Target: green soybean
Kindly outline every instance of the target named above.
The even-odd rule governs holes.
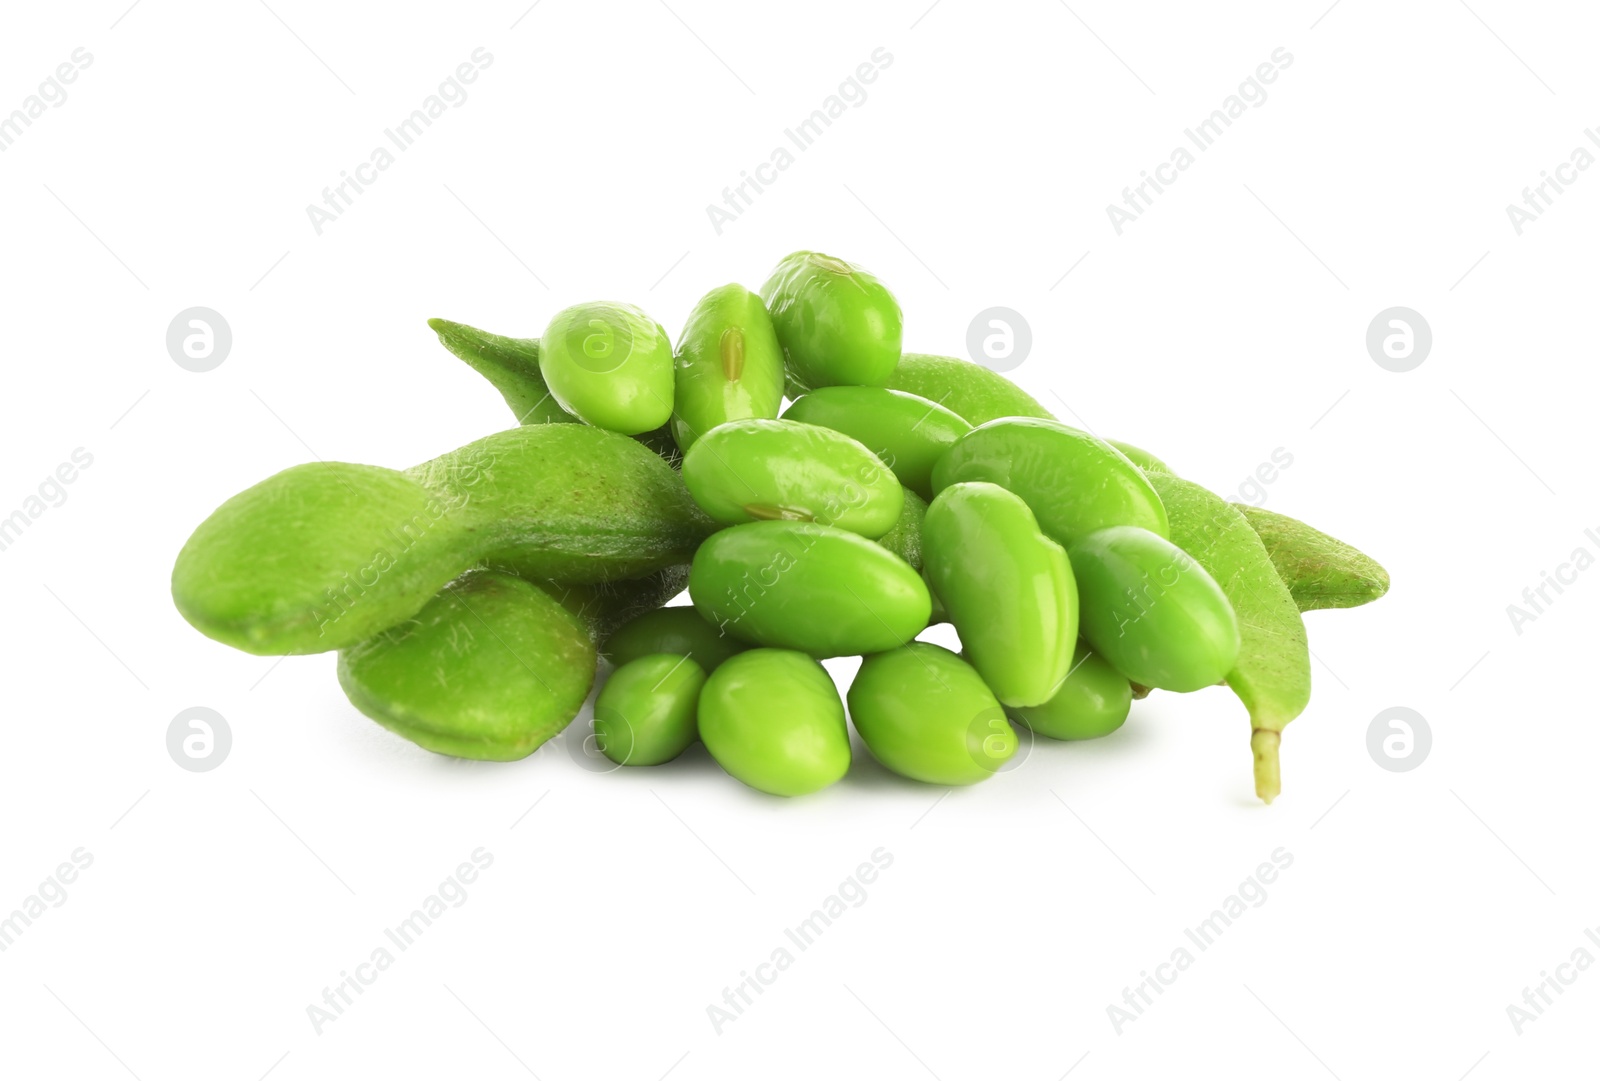
[[[708,677],[699,697],[698,731],[709,753],[729,774],[749,786],[776,796],[806,795],[834,784],[849,770],[851,751],[843,705],[831,678],[818,662],[803,653],[779,649],[754,649],[731,658]]]
[[[1378,562],[1352,546],[1291,517],[1262,508],[1235,504],[1261,539],[1276,570],[1288,588],[1300,611],[1357,607],[1382,597],[1390,586],[1390,575]]]
[[[1082,740],[1102,737],[1121,727],[1129,713],[1133,696],[1129,681],[1115,670],[1105,659],[1080,643],[1075,652],[1070,672],[1052,698],[1037,706],[1012,708],[1007,710],[1009,716],[1038,734],[1060,740]]]
[[[1078,594],[1066,552],[1040,530],[1033,514],[1020,498],[991,483],[957,483],[943,491],[929,507],[924,524],[925,566],[930,582],[946,609],[974,666],[1002,703],[1012,706],[1036,705],[1049,700],[1068,673],[1079,622]]]
[[[565,727],[581,708],[595,677],[595,645],[587,623],[543,588],[504,574],[473,571],[439,593],[409,620],[340,652],[337,677],[350,700],[363,714],[428,750],[458,757],[502,761],[523,758]]]
[[[1223,588],[1237,616],[1241,647],[1225,679],[1249,710],[1252,728],[1251,740],[1257,796],[1269,804],[1281,791],[1279,752],[1282,730],[1308,705],[1311,689],[1310,655],[1303,620],[1291,594],[1274,567],[1263,543],[1237,508],[1197,484],[1173,476],[1156,474],[1152,478],[1170,511],[1174,538]]]
[[[693,308],[680,336],[675,355],[675,395],[671,426],[677,445],[686,452],[699,436],[730,420],[777,417],[781,405],[784,385],[783,355],[762,299],[736,283],[709,291]]]
[[[887,769],[911,779],[940,785],[969,785],[990,777],[1015,755],[1019,742],[998,701],[977,671],[951,651],[930,643],[917,642],[866,658],[848,692],[849,713],[866,746]]]
[[[618,667],[602,689],[595,703],[593,729],[597,747],[612,761],[620,765],[647,766],[657,765],[676,759],[697,737],[697,707],[707,673],[689,657],[662,653],[643,656]]]
[[[1240,626],[1228,597],[1208,572],[1183,550],[1157,534],[1134,526],[1118,526],[1088,534],[1068,549],[1080,595],[1081,631],[1092,647],[1128,680],[1150,687],[1187,693],[1220,682],[1232,671],[1240,653]]]
[[[685,454],[683,480],[696,501],[716,521],[730,525],[762,520],[815,521],[877,539],[893,527],[903,507],[903,488],[892,473],[871,451],[853,439],[832,429],[786,420],[752,419],[728,422],[707,433]]]
[[[498,390],[520,424],[581,423],[580,419],[563,410],[550,392],[539,369],[539,338],[512,338],[483,331],[467,325],[433,318],[429,323],[445,346],[481,374]],[[668,424],[655,429],[635,434],[634,438],[674,466],[682,457]]]
[[[520,424],[561,422],[570,423],[578,422],[578,418],[563,410],[549,391],[539,368],[539,341],[535,338],[517,339],[487,332],[465,324],[434,318],[427,323],[448,350],[464,361],[493,385],[501,394]]]
[[[892,293],[865,269],[819,252],[797,251],[781,260],[761,290],[782,350],[791,387],[802,392],[831,384],[882,386],[892,375],[901,356],[902,313]]]
[[[885,385],[935,402],[957,414],[973,426],[1004,417],[1023,417],[1054,419],[1053,414],[1031,396],[1003,376],[983,366],[967,360],[926,354],[908,353],[903,356]]]
[[[962,437],[936,465],[933,480],[936,491],[967,480],[994,483],[1021,497],[1033,511],[1043,532],[1067,547],[1091,532],[1113,526],[1138,526],[1165,537],[1168,526],[1161,500],[1142,471],[1111,446],[1092,435],[1052,421],[1012,417],[983,424]]]
[[[819,425],[842,432],[868,447],[892,470],[904,486],[931,500],[933,465],[957,439],[971,429],[971,425],[951,411],[920,396],[880,387],[856,386],[821,387],[799,398],[784,412],[784,418]]]
[[[639,615],[618,628],[604,640],[601,652],[611,663],[619,668],[641,657],[653,654],[672,654],[691,657],[705,672],[710,672],[731,657],[747,648],[745,644],[720,631],[691,606],[661,608]]]
[[[907,488],[904,492],[901,514],[891,529],[876,540],[879,545],[897,556],[916,570],[921,570],[924,564],[922,537],[927,504],[917,493]]]
[[[541,374],[561,407],[591,425],[630,435],[647,432],[667,423],[672,412],[674,391],[672,348],[664,330],[640,309],[632,305],[612,302],[592,302],[573,306],[555,314],[541,339],[539,361]]]
[[[585,582],[630,578],[686,562],[712,525],[693,503],[677,474],[635,441],[582,424],[540,424],[497,433],[405,472],[347,463],[313,463],[290,468],[229,499],[198,526],[178,555],[171,578],[175,606],[193,626],[214,639],[257,654],[315,653],[350,646],[416,614],[448,581],[480,563],[530,579]]]
[[[696,608],[708,621],[738,638],[754,644],[802,651],[819,658],[879,652],[905,644],[925,628],[932,608],[927,588],[915,570],[897,556],[859,535],[813,523],[769,521],[731,527],[715,533],[701,545],[692,562],[689,591]]]

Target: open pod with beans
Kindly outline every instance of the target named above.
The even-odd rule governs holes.
[[[339,651],[338,679],[353,705],[378,723],[436,753],[503,761],[526,757],[579,716],[604,657],[612,669],[594,704],[593,743],[619,766],[661,765],[699,740],[728,773],[761,792],[802,796],[838,782],[851,766],[850,725],[885,768],[921,783],[964,786],[993,776],[1018,749],[1015,724],[1060,741],[1102,737],[1123,725],[1134,699],[1157,689],[1183,694],[1225,683],[1245,706],[1257,795],[1269,802],[1280,793],[1280,734],[1310,701],[1310,664],[1302,611],[1365,604],[1387,591],[1388,574],[1363,553],[1290,517],[1225,501],[1139,448],[1065,426],[1018,386],[974,362],[902,351],[900,307],[891,292],[862,267],[804,250],[784,258],[758,294],[734,283],[709,291],[689,314],[677,343],[642,309],[608,301],[558,311],[538,338],[510,338],[436,318],[438,339],[500,391],[519,424],[407,470],[321,461],[288,469],[231,498],[200,524],[178,555],[171,582],[177,610],[206,636],[258,655]],[[819,660],[861,655],[846,701]],[[953,624],[962,652],[916,640],[935,621]],[[687,585],[691,605],[662,608]]]

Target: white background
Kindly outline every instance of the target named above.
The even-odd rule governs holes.
[[[1593,13],[1574,3],[1109,4],[1103,0],[765,5],[700,0],[387,5],[116,3],[10,6],[0,38],[0,113],[16,107],[80,45],[94,62],[0,157],[5,374],[0,517],[16,509],[80,446],[94,462],[0,559],[7,664],[0,914],[23,902],[78,847],[94,862],[0,958],[0,1069],[19,1076],[279,1079],[347,1076],[1132,1078],[1154,1076],[1504,1078],[1590,1074],[1600,973],[1587,971],[1519,1036],[1506,1011],[1600,927],[1592,631],[1600,574],[1583,574],[1517,634],[1506,608],[1592,540],[1593,305],[1600,170],[1584,174],[1519,236],[1505,213],[1597,125]],[[814,797],[782,802],[741,787],[697,750],[663,769],[589,774],[556,749],[512,765],[462,763],[423,753],[360,716],[338,691],[332,654],[272,662],[203,639],[173,611],[167,577],[181,541],[227,495],[312,456],[406,467],[509,424],[499,395],[437,345],[424,320],[437,315],[531,336],[563,305],[600,297],[641,303],[675,335],[697,296],[731,279],[757,288],[780,255],[805,246],[862,262],[898,292],[910,350],[962,354],[973,314],[1003,304],[1030,322],[1034,348],[1015,378],[1072,422],[1149,447],[1191,478],[1230,493],[1280,446],[1294,456],[1265,501],[1362,546],[1393,572],[1393,593],[1372,608],[1309,615],[1317,694],[1283,740],[1284,796],[1269,809],[1252,799],[1245,713],[1225,689],[1138,702],[1125,728],[1099,744],[1039,746],[1019,769],[953,794],[893,779],[861,752],[846,781]],[[455,107],[319,237],[305,212],[480,45],[494,60]],[[480,845],[495,858],[468,895],[318,1036],[305,1012]],[[1119,237],[1105,211],[1280,46],[1294,57],[1268,93]],[[867,93],[719,236],[705,213],[880,46],[894,58]],[[1119,1035],[1107,1011],[1280,846],[1294,861],[1251,909]],[[894,860],[852,908],[719,1035],[707,1011],[879,847]],[[227,717],[234,748],[214,773],[183,772],[165,749],[169,721],[197,704]],[[223,313],[235,344],[216,371],[182,371],[165,350],[167,323],[195,304]],[[1424,314],[1435,345],[1414,372],[1381,370],[1363,343],[1374,314],[1400,304]],[[1413,772],[1380,770],[1366,749],[1368,723],[1393,705],[1425,715],[1434,747]]]

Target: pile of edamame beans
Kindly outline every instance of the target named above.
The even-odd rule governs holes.
[[[691,310],[677,343],[639,307],[604,301],[559,311],[538,338],[511,338],[433,319],[440,342],[495,385],[520,424],[406,470],[324,461],[290,468],[229,499],[199,526],[179,554],[171,583],[178,611],[209,637],[259,655],[339,651],[338,679],[355,707],[393,731],[439,754],[500,761],[525,757],[568,726],[590,695],[602,658],[612,669],[594,704],[593,744],[614,763],[642,767],[673,761],[698,739],[729,774],[761,792],[798,797],[838,783],[852,766],[850,726],[883,767],[919,783],[966,786],[994,775],[1018,751],[1017,725],[1054,740],[1096,739],[1121,727],[1134,700],[1156,690],[1185,693],[1225,683],[1246,707],[1257,793],[1269,802],[1279,793],[1279,735],[1310,701],[1310,665],[1302,611],[1361,605],[1385,593],[1389,576],[1365,554],[1291,517],[1225,502],[1141,449],[1066,426],[1004,377],[969,361],[902,351],[902,312],[892,293],[863,267],[804,250],[782,259],[759,294],[733,283],[710,291]],[[820,660],[862,656],[845,701]],[[916,639],[936,622],[953,624],[961,652]],[[662,608],[686,586],[692,604]]]

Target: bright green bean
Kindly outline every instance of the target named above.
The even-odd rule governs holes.
[[[1068,549],[1080,594],[1082,635],[1125,678],[1145,686],[1181,692],[1193,691],[1221,682],[1233,668],[1240,650],[1240,629],[1234,610],[1223,590],[1197,561],[1171,542],[1147,530],[1131,526],[1118,526],[1091,533]]]
[[[903,647],[866,658],[848,692],[849,714],[871,753],[889,770],[914,780],[943,785],[969,785],[993,776],[1015,753],[1019,742],[998,701],[977,671],[953,652],[931,643],[913,642]]]
[[[784,385],[783,356],[769,316],[761,298],[735,283],[708,292],[695,306],[686,323],[675,352],[675,397],[671,428],[677,444],[686,452],[701,435],[730,420],[777,417],[781,405]]]
[[[892,473],[871,451],[850,437],[831,429],[787,420],[749,419],[727,422],[705,434],[686,454],[682,470],[684,482],[699,505],[716,521],[729,525],[764,520],[814,521],[877,539],[895,525],[903,505],[903,488]]]
[[[693,560],[689,588],[695,606],[707,620],[734,636],[754,644],[803,651],[819,658],[879,652],[905,644],[925,628],[932,608],[927,589],[915,570],[891,552],[853,533],[812,523],[772,521],[736,526],[715,533],[701,545]]]
[[[632,305],[612,302],[593,302],[573,306],[555,314],[540,341],[539,369],[552,394],[566,411],[595,426],[630,435],[647,432],[666,424],[673,410],[674,384],[672,348],[664,330],[640,309]]]
[[[927,576],[953,622],[972,663],[1002,703],[1013,706],[1036,705],[1047,701],[1068,673],[1078,631],[1079,609],[1073,571],[1064,549],[1041,532],[1032,512],[1020,498],[993,484],[973,482],[949,486],[931,503],[924,522],[924,553]]]
[[[784,418],[822,426],[842,432],[868,447],[894,471],[900,482],[926,500],[932,498],[932,474],[935,463],[971,426],[961,417],[934,402],[905,392],[879,387],[855,386],[821,387],[797,399],[784,413]]]
[[[849,770],[851,751],[844,709],[831,678],[819,663],[802,653],[778,649],[754,649],[729,659],[708,677],[700,695],[698,721],[700,736],[713,758],[732,776],[753,788],[779,796],[798,796],[818,791],[835,783]]]
[[[687,656],[660,653],[643,656],[619,667],[602,688],[595,705],[593,730],[598,749],[618,765],[647,766],[662,764],[678,757],[697,737],[697,707],[706,676],[704,670]]]

